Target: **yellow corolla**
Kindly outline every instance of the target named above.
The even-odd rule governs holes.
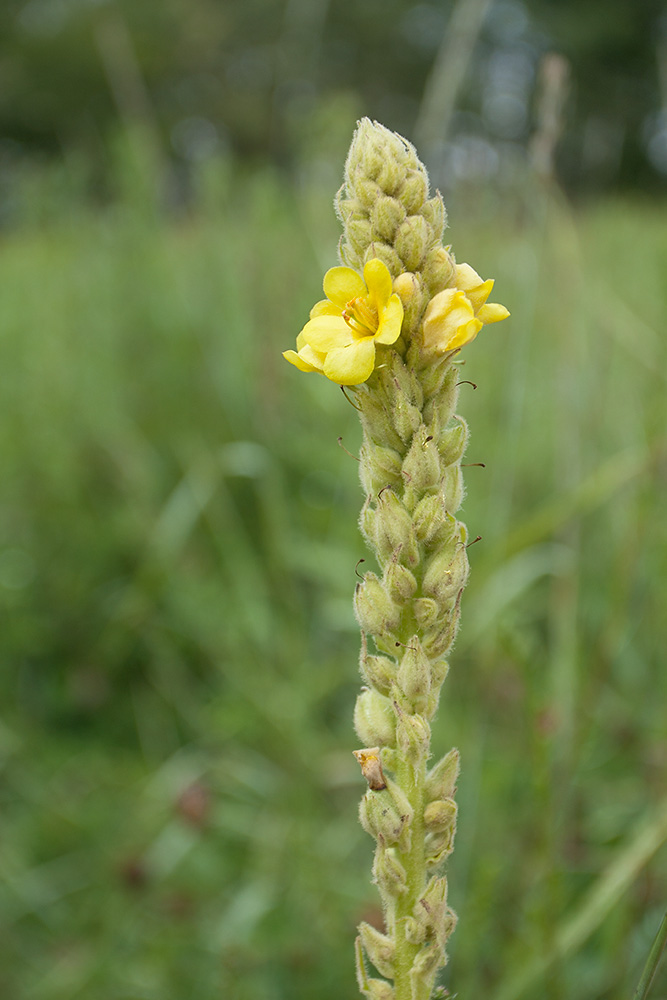
[[[375,366],[376,344],[391,345],[399,338],[403,319],[403,305],[398,295],[393,293],[391,276],[385,264],[378,259],[371,259],[364,267],[363,278],[353,269],[346,267],[333,267],[325,274],[323,286],[327,298],[317,303],[310,312],[310,319],[297,337],[297,351],[285,351],[283,356],[302,371],[322,373],[331,380],[343,385],[359,384],[367,380]]]
[[[486,303],[494,284],[492,278],[484,281],[469,264],[460,264],[455,267],[455,287],[444,289],[433,298],[426,309],[423,326],[425,347],[438,353],[445,353],[462,347],[473,340],[484,325],[505,319],[510,315],[508,310],[499,303]]]

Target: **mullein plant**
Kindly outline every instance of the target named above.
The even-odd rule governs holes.
[[[447,880],[441,869],[453,848],[457,816],[455,795],[460,755],[455,748],[429,769],[431,728],[458,626],[462,593],[468,578],[467,528],[456,516],[464,495],[461,461],[469,434],[465,419],[455,414],[460,376],[459,352],[484,326],[509,316],[504,306],[488,302],[494,281],[482,279],[468,263],[457,264],[450,247],[442,244],[447,215],[439,192],[430,198],[427,172],[408,141],[366,118],[358,124],[346,162],[344,183],[335,201],[344,232],[338,249],[343,265],[327,270],[323,285],[326,298],[316,304],[286,359],[302,371],[320,374],[345,387],[362,420],[360,471],[365,500],[360,519],[361,532],[376,557],[380,573],[367,572],[356,588],[354,606],[362,634],[360,665],[364,685],[357,699],[353,723],[363,748],[354,752],[368,785],[360,807],[361,825],[377,841],[372,874],[384,907],[384,931],[362,922],[356,945],[357,977],[361,993],[373,1000],[427,1000],[447,992],[435,982],[457,919],[447,900]],[[380,976],[368,972],[369,961]]]

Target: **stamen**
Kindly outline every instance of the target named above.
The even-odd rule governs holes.
[[[373,335],[377,332],[378,326],[378,321],[377,312],[370,307],[365,299],[361,297],[357,297],[347,303],[345,308],[342,312],[342,316],[347,324],[354,332],[363,336]]]

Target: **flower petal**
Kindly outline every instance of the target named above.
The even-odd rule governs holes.
[[[351,299],[366,295],[366,287],[363,280],[359,274],[351,268],[339,266],[328,270],[324,276],[323,285],[324,291],[328,299],[342,309]]]
[[[368,298],[371,305],[375,307],[380,315],[387,305],[392,294],[392,280],[390,272],[384,263],[379,258],[373,258],[367,262],[364,268],[364,279],[368,289]]]
[[[455,273],[455,280],[457,288],[466,292],[471,302],[476,313],[481,309],[493,289],[494,283],[494,279],[487,279],[485,282],[476,271],[469,265],[464,263],[456,266]]]
[[[378,329],[375,338],[376,342],[383,344],[393,344],[398,338],[400,334],[403,320],[404,311],[402,302],[397,294],[393,294],[384,310],[381,314]]]
[[[481,307],[477,315],[480,320],[485,324],[497,322],[507,318],[510,314],[506,307],[498,303],[487,303]]]
[[[290,363],[302,371],[307,372],[321,371],[313,365],[307,362],[298,354],[292,350],[283,352],[283,357]]]
[[[304,342],[316,350],[323,352],[346,346],[354,341],[353,333],[341,315],[335,316],[323,315],[311,320],[304,326],[301,332]]]
[[[456,264],[455,271],[455,283],[457,288],[466,291],[470,289],[475,288],[482,284],[483,280],[479,274],[468,263]]]
[[[349,346],[332,350],[327,355],[324,367],[324,374],[331,380],[343,385],[350,385],[359,384],[367,380],[373,370],[375,362],[375,344],[372,336],[352,342]]]
[[[317,302],[310,311],[310,318],[312,319],[322,315],[341,315],[341,308],[327,299],[325,299]]]
[[[482,321],[476,318],[474,318],[460,325],[455,334],[447,343],[446,349],[451,350],[462,347],[474,340],[483,325]]]

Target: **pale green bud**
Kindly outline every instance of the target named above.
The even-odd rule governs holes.
[[[425,423],[441,428],[446,428],[453,416],[458,399],[458,392],[459,370],[452,364],[450,359],[446,359],[442,367],[436,363],[429,371],[429,378],[432,371],[441,379],[437,390],[432,394],[425,391],[430,398],[424,410],[424,419]],[[429,382],[427,377],[424,382]]]
[[[425,258],[429,245],[433,239],[433,235],[427,222],[421,215],[412,215],[407,217],[397,230],[394,242],[394,246],[403,263],[405,270],[414,271],[420,268]]]
[[[378,850],[375,856],[373,867],[373,879],[382,891],[390,897],[395,898],[407,891],[407,875],[404,867],[392,852],[384,850]]]
[[[354,728],[362,743],[369,747],[375,745],[382,746],[396,744],[396,720],[392,702],[373,688],[363,690],[357,698],[354,713]]]
[[[410,973],[411,980],[418,985],[433,978],[440,967],[445,964],[445,957],[441,948],[434,940],[425,944],[419,951],[414,960]],[[413,988],[413,995],[419,995]]]
[[[425,219],[433,231],[433,237],[440,241],[446,225],[446,211],[441,194],[437,191],[436,195],[425,202],[419,212]]]
[[[433,407],[439,403],[439,394],[447,378],[451,378],[453,372],[456,376],[454,383],[458,380],[458,371],[453,366],[451,357],[445,356],[437,357],[421,370],[421,383],[425,398],[430,401],[424,411],[426,423],[430,423]],[[451,413],[448,414],[446,423],[454,411],[456,400],[454,400]]]
[[[431,598],[416,598],[413,603],[413,612],[418,625],[423,629],[427,629],[434,625],[439,619],[441,613],[439,603]]]
[[[403,473],[407,483],[417,494],[436,486],[440,480],[441,472],[440,459],[437,446],[423,425],[414,435],[412,443],[403,464]]]
[[[417,582],[411,571],[401,564],[398,559],[402,555],[397,548],[395,557],[386,567],[383,579],[384,585],[391,599],[398,604],[403,604],[413,596],[417,589]]]
[[[447,512],[445,495],[441,492],[434,494],[426,494],[418,504],[413,514],[413,524],[417,538],[423,545],[433,547],[438,546],[451,539],[456,529],[457,522],[454,516]]]
[[[414,332],[425,306],[423,282],[418,274],[406,271],[398,275],[394,281],[393,290],[400,297],[404,308],[404,320],[403,327],[404,335]]]
[[[345,229],[345,233],[348,250],[351,249],[359,258],[363,257],[373,238],[372,228],[370,222],[366,219],[356,219],[348,222]]]
[[[452,286],[456,267],[455,260],[448,248],[439,247],[428,253],[423,269],[424,280],[429,289],[430,296],[434,297],[439,291]]]
[[[377,182],[384,192],[389,195],[393,195],[399,190],[406,179],[407,175],[407,169],[405,164],[390,156],[386,158],[377,177]]]
[[[466,448],[468,437],[468,429],[466,421],[457,415],[455,425],[444,430],[440,435],[438,445],[443,460],[446,465],[450,465],[460,462]]]
[[[375,839],[384,845],[391,846],[398,844],[404,832],[409,817],[400,815],[387,791],[374,792],[369,790],[361,800],[359,812],[360,822],[364,830]]]
[[[389,694],[392,685],[396,679],[396,664],[387,657],[368,654],[365,634],[362,632],[362,646],[360,658],[360,669],[363,679],[372,687],[384,695]]]
[[[357,176],[354,182],[354,190],[359,202],[367,212],[370,212],[377,199],[382,196],[383,192],[379,185],[373,180],[367,177]]]
[[[455,639],[459,621],[460,593],[452,610],[444,616],[442,625],[426,632],[423,637],[423,645],[426,655],[432,659],[436,659],[446,654],[451,647]]]
[[[367,923],[363,921],[358,928],[362,946],[369,959],[381,975],[390,979],[394,979],[394,966],[395,944],[392,939]]]
[[[356,615],[362,630],[375,636],[382,636],[386,633],[395,631],[399,626],[401,615],[401,609],[390,599],[381,582],[374,573],[366,573],[362,583],[355,588],[354,605]]]
[[[456,828],[455,824],[446,830],[440,833],[431,833],[427,835],[425,845],[425,860],[428,868],[438,868],[441,864],[453,851]]]
[[[407,443],[420,425],[421,421],[421,413],[418,407],[412,404],[403,395],[398,395],[395,407],[392,413],[393,424],[398,434],[403,441]]]
[[[395,484],[401,480],[402,462],[400,454],[392,449],[369,444],[365,441],[360,450],[360,476],[364,491],[368,494],[377,494],[386,487]]]
[[[433,686],[441,686],[449,672],[449,665],[447,661],[439,659],[436,659],[432,664],[432,682]]]
[[[428,178],[425,170],[420,163],[420,169],[409,171],[405,180],[397,196],[398,196],[405,207],[406,211],[411,214],[417,213],[422,207],[428,195]]]
[[[458,464],[448,466],[445,470],[442,481],[442,487],[446,500],[447,508],[450,513],[455,513],[460,507],[463,501],[464,493],[464,485],[461,470]]]
[[[424,821],[426,829],[430,832],[441,833],[449,831],[456,825],[457,813],[457,804],[452,798],[433,800],[426,807],[424,813]]]
[[[392,986],[384,980],[374,978],[367,981],[367,988],[365,992],[369,1000],[395,1000],[395,992]]]
[[[467,581],[469,566],[465,547],[461,544],[452,558],[449,546],[442,550],[434,553],[430,558],[424,575],[422,589],[425,594],[432,597],[445,607],[452,604]]]
[[[424,938],[434,938],[444,950],[448,934],[447,932],[452,921],[448,920],[450,912],[447,906],[447,880],[445,876],[432,876],[422,897],[414,907],[413,914],[416,921],[424,930]]]
[[[401,259],[395,249],[389,243],[373,240],[365,252],[363,259],[364,264],[370,260],[376,258],[380,259],[387,267],[392,277],[395,278],[403,269]]]
[[[411,517],[393,490],[385,488],[379,496],[375,522],[376,536],[376,545],[379,558],[383,562],[397,552],[397,560],[408,567],[417,565],[419,558],[419,552]]]
[[[424,653],[419,640],[417,636],[413,636],[403,654],[397,673],[397,683],[404,695],[420,709],[425,705],[431,688],[431,665]]]
[[[455,791],[460,768],[460,755],[458,749],[451,749],[434,767],[430,769],[426,777],[425,792],[426,797],[431,800],[446,799],[451,798]]]
[[[431,733],[429,724],[420,714],[411,714],[404,711],[394,701],[394,708],[398,717],[396,728],[396,741],[398,748],[407,760],[415,766],[428,756]]]
[[[384,196],[377,199],[371,211],[371,220],[375,233],[382,239],[389,243],[393,241],[396,231],[405,218],[406,212],[403,204],[394,197]]]

